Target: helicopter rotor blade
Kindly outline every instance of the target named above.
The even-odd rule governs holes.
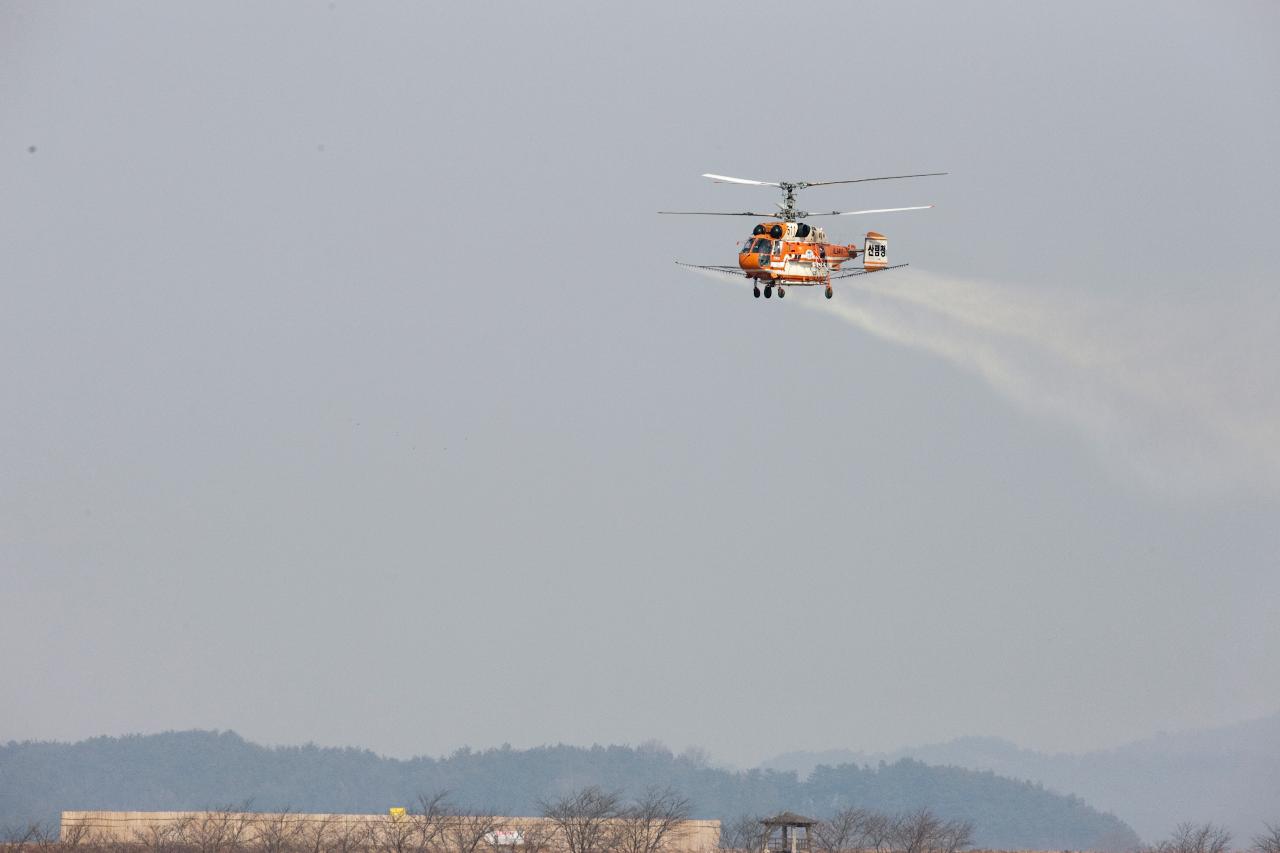
[[[728,216],[745,216],[770,219],[776,219],[779,215],[774,213],[738,212],[716,212],[694,211],[659,211],[658,213],[662,215],[705,215]]]
[[[766,186],[779,187],[782,185],[777,182],[767,182],[748,179],[743,179],[707,173],[703,173],[702,177],[708,178],[716,182],[723,183],[732,183],[757,186]]]
[[[841,212],[842,211],[820,212],[808,213],[805,217],[822,216],[831,216],[838,215],[842,216],[905,211],[914,210],[931,209],[935,205],[925,205],[923,206],[916,206],[881,209],[871,209]]]
[[[909,175],[876,177],[857,179],[813,182],[803,182],[803,186],[810,187],[863,182],[884,180],[947,175],[947,171],[938,173],[925,173]]]

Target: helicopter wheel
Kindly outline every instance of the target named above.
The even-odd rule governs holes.
[[[764,289],[764,298],[772,298],[772,286],[766,285]]]
[[[833,296],[833,290],[831,286],[827,286],[825,292],[825,297],[830,300]]]
[[[754,297],[759,298],[761,294],[760,287],[756,284],[753,288],[753,293]]]
[[[779,298],[783,298],[785,295],[785,290],[782,286],[778,286],[778,294]]]

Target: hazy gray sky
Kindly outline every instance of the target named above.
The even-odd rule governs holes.
[[[743,764],[795,747],[881,749],[972,733],[999,734],[1042,749],[1079,749],[1269,713],[1280,707],[1280,215],[1280,7],[1273,3],[921,4],[321,4],[4,3],[0,25],[0,738],[61,738],[202,726],[276,743],[358,744],[396,755],[511,744],[663,741]],[[657,209],[753,209],[776,200],[766,189],[711,185],[699,173],[816,180],[945,170],[948,177],[807,190],[809,209],[938,204],[935,210],[827,222],[844,241],[875,227],[910,269],[770,303],[672,265],[672,260],[728,264],[750,220],[658,218]]]

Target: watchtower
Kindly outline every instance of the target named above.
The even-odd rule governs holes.
[[[811,853],[810,829],[817,821],[788,811],[785,811],[761,821],[764,829],[760,853]]]

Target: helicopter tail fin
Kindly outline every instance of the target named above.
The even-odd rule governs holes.
[[[866,235],[863,252],[863,265],[865,269],[870,270],[884,269],[887,265],[887,240],[884,235],[870,230]]]

